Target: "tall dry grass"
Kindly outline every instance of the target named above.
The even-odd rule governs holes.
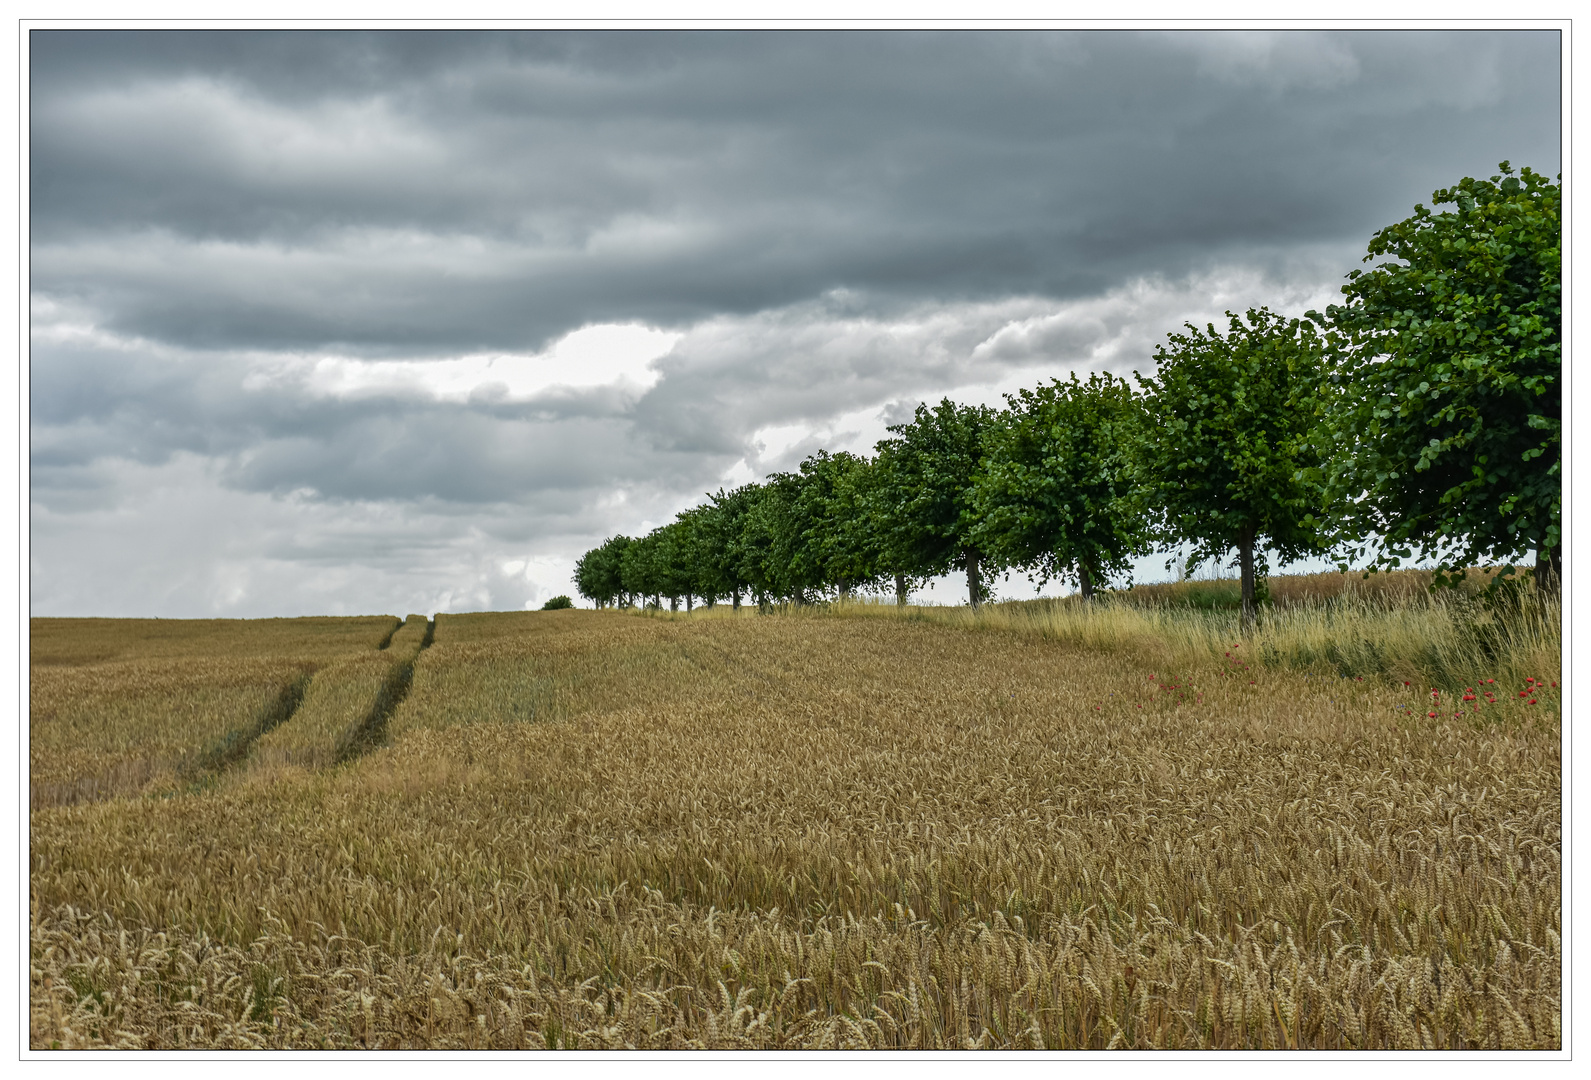
[[[40,810],[32,815],[32,1046],[242,1046],[1549,1047],[1561,1044],[1559,720],[1555,692],[1428,712],[1429,689],[1386,678],[1345,679],[1183,648],[1083,647],[1065,636],[931,612],[915,617],[655,617],[571,612],[441,617],[384,747],[344,767],[269,775],[241,771],[210,791]]]
[[[1475,590],[1431,592],[1413,571],[1400,578],[1385,575],[1375,590],[1364,592],[1352,575],[1314,575],[1280,587],[1290,599],[1262,613],[1256,633],[1244,636],[1237,612],[1175,603],[1176,593],[1166,592],[1154,599],[1108,594],[1088,604],[1074,598],[984,604],[978,611],[967,607],[897,607],[891,603],[855,603],[807,609],[807,615],[929,620],[950,626],[1009,632],[1079,648],[1112,652],[1150,662],[1202,665],[1224,662],[1229,655],[1242,654],[1264,669],[1309,672],[1318,677],[1373,677],[1396,685],[1405,680],[1452,692],[1490,677],[1511,686],[1559,669],[1561,612],[1557,601],[1528,595],[1491,601]]]

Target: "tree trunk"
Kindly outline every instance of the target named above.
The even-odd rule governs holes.
[[[1093,575],[1086,561],[1079,559],[1079,587],[1081,599],[1086,603],[1091,601],[1093,597],[1094,587]]]
[[[687,613],[691,612],[693,609],[694,596],[690,593],[686,593],[687,609]]]
[[[905,575],[898,573],[894,575],[896,594],[897,607],[903,607],[907,604],[908,594]]]
[[[677,612],[678,608],[678,596],[670,596],[670,612]]]
[[[1560,544],[1544,551],[1538,547],[1534,573],[1538,591],[1543,598],[1558,599],[1561,576],[1561,555],[1562,549]]]
[[[982,606],[983,592],[980,571],[980,557],[978,551],[969,549],[965,553],[965,562],[969,594],[969,601],[972,608],[976,610]]]
[[[731,592],[732,604],[732,610],[737,611],[741,608],[741,591],[737,588]]]
[[[842,580],[839,584],[839,600],[843,603],[849,601],[851,596],[851,587],[848,581]]]
[[[1239,542],[1241,605],[1241,621],[1244,634],[1253,633],[1256,621],[1254,561],[1254,552],[1255,532],[1252,526],[1245,526],[1239,535]]]

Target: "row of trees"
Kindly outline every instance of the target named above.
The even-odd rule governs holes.
[[[1432,558],[1448,573],[1479,561],[1510,561],[1535,548],[1538,579],[1554,587],[1560,571],[1560,184],[1503,162],[1500,175],[1434,193],[1433,202],[1456,207],[1439,215],[1417,205],[1414,217],[1375,234],[1366,259],[1393,258],[1349,275],[1344,304],[1288,320],[1262,307],[1229,317],[1226,329],[1187,327],[1158,347],[1155,373],[1128,381],[1101,372],[1018,392],[1002,411],[944,401],[891,428],[872,458],[819,451],[793,471],[714,495],[643,538],[614,537],[579,560],[576,587],[599,606],[637,602],[791,601],[893,588],[900,603],[914,585],[954,569],[966,571],[971,604],[983,601],[989,575],[1015,569],[1038,580],[1075,579],[1085,599],[1155,547],[1192,545],[1191,563],[1237,552],[1245,622],[1251,623],[1271,550],[1284,562],[1321,552],[1387,569],[1411,558]]]

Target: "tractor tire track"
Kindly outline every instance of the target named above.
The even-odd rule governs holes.
[[[292,718],[305,698],[314,674],[313,669],[303,671],[279,690],[278,694],[259,710],[249,725],[229,732],[201,754],[185,771],[185,779],[198,782],[231,768],[246,758],[257,740]]]
[[[389,629],[377,646],[377,651],[383,651],[387,650],[397,632],[404,624],[404,620],[400,618],[395,618],[393,626]]]
[[[336,756],[336,764],[346,764],[378,748],[385,743],[390,720],[409,693],[413,680],[415,668],[421,656],[434,640],[437,619],[433,616],[428,622],[426,630],[413,656],[395,662],[380,687],[368,713],[338,749]]]

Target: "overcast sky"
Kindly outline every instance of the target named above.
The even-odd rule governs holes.
[[[611,533],[641,534],[713,490],[788,468],[819,447],[865,452],[920,400],[984,401],[1072,370],[1146,371],[1165,333],[1258,303],[1292,315],[1331,302],[1373,233],[1465,175],[1491,176],[1500,160],[1559,173],[1559,37],[1548,31],[1281,32],[619,33],[31,32],[31,610],[34,615],[248,616],[516,609],[570,592],[573,560]],[[1019,576],[1002,593],[1032,595]]]

